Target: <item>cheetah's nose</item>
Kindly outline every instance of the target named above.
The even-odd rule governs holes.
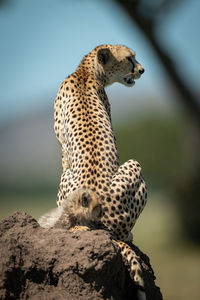
[[[140,72],[138,73],[143,74],[145,70],[143,69],[142,69],[138,71]]]

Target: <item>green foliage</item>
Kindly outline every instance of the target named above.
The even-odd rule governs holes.
[[[148,188],[156,190],[156,191],[161,190],[164,195],[169,189],[173,188],[178,179],[184,171],[184,158],[183,151],[184,129],[185,125],[183,120],[179,119],[170,119],[166,117],[161,118],[155,117],[141,118],[136,122],[129,119],[125,124],[114,126],[118,149],[121,163],[133,158],[140,162],[145,180],[147,182]],[[9,197],[14,199],[18,195],[25,196],[30,195],[34,195],[39,198],[41,197],[47,199],[49,194],[54,195],[55,199],[59,184],[59,174],[58,170],[54,170],[52,179],[50,183],[44,176],[41,181],[40,174],[24,177],[17,181],[17,182],[1,180],[0,187],[0,202],[5,204],[4,197],[10,196]]]
[[[138,122],[130,121],[122,126],[115,129],[116,133],[117,143],[121,163],[131,158],[134,158],[139,161],[142,166],[144,177],[148,184],[151,188],[162,189],[169,189],[176,179],[184,169],[184,155],[182,150],[184,135],[184,121],[179,119],[160,118],[147,118]]]

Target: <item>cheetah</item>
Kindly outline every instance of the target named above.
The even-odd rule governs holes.
[[[70,231],[82,230],[86,230],[91,229],[98,227],[97,223],[99,222],[102,215],[102,211],[101,202],[97,194],[89,190],[85,189],[78,189],[67,198],[64,200],[63,205],[53,209],[39,218],[38,222],[42,228],[64,228]]]
[[[55,102],[55,110],[54,114],[55,118],[54,127],[56,135],[62,147],[62,162],[63,168],[58,195],[57,205],[60,206],[66,197],[78,188],[88,188],[100,195],[103,202],[103,211],[102,222],[121,240],[126,240],[138,217],[146,203],[147,195],[146,186],[142,176],[140,164],[135,160],[129,160],[119,167],[119,162],[115,139],[112,128],[110,112],[110,107],[105,90],[106,86],[115,82],[119,82],[127,86],[133,86],[134,80],[139,78],[144,71],[141,65],[136,61],[134,52],[130,49],[121,45],[102,45],[97,47],[89,54],[85,56],[75,72],[64,81],[59,90]]]
[[[147,199],[147,189],[142,174],[140,164],[135,160],[131,159],[120,166],[111,120],[110,105],[105,91],[105,87],[115,82],[118,82],[129,87],[133,86],[135,82],[144,72],[142,65],[138,63],[135,57],[135,52],[123,45],[101,45],[92,50],[89,54],[85,56],[74,73],[65,79],[60,88],[57,95],[54,106],[54,128],[56,136],[62,147],[62,162],[63,172],[61,176],[60,184],[57,201],[57,205],[60,207],[65,199],[78,188],[87,188],[97,193],[100,197],[102,201],[103,214],[101,220],[107,229],[112,232],[116,239],[122,241],[119,245],[122,251],[126,248],[126,244],[123,244],[129,237],[131,231],[137,219],[145,206]]]

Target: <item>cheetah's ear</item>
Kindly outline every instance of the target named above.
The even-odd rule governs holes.
[[[110,50],[106,48],[104,48],[99,50],[98,50],[97,54],[98,62],[103,65],[107,65],[105,64],[109,61],[110,55]]]
[[[88,207],[89,206],[89,202],[90,196],[88,192],[84,192],[81,197],[82,205],[84,207]]]

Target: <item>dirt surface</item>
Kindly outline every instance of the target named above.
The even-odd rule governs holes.
[[[35,300],[72,299],[92,300],[99,299],[122,300],[136,299],[136,288],[131,281],[127,269],[124,265],[118,248],[113,244],[112,239],[109,233],[103,230],[97,230],[82,232],[77,232],[74,234],[62,229],[47,229],[41,228],[35,219],[25,213],[17,212],[0,222],[0,299],[33,299]],[[138,248],[132,245],[133,248],[141,258],[144,276],[147,300],[161,300],[162,298],[159,288],[155,286],[154,280],[155,278],[147,256],[141,253]]]

